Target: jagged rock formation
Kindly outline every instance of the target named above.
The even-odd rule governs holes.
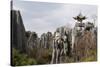
[[[20,12],[20,11],[15,10],[11,10],[11,42],[12,46],[11,44],[12,48],[15,48],[21,50],[22,52],[26,52],[26,41],[25,30],[24,26]]]
[[[46,48],[46,46],[47,40],[46,42],[47,38],[45,33],[43,33],[40,38],[41,38],[41,48]]]
[[[38,36],[36,32],[32,32],[28,31],[26,33],[27,42],[26,40],[27,48],[27,53],[31,58],[32,56],[33,50],[37,48],[38,49],[39,48],[39,44],[40,44]]]
[[[26,32],[27,42],[27,47],[32,48],[30,49],[37,48],[52,48],[52,33],[51,32],[43,33],[39,39],[38,34],[37,36],[36,32],[32,32],[28,31]]]
[[[40,43],[42,48],[52,48],[53,40],[52,33],[50,32],[46,32],[48,33],[43,33],[40,38],[41,42],[42,43]]]
[[[65,62],[61,59],[64,58],[65,56],[69,56],[69,55],[71,51],[71,45],[70,41],[71,43],[70,39],[71,35],[70,36],[71,32],[71,29],[64,26],[65,27],[61,27],[57,28],[57,29],[54,33],[53,46],[52,58],[51,63],[60,63]]]
[[[56,29],[56,31],[58,31],[65,42],[68,43],[68,49],[65,45],[65,47],[69,52],[70,54],[71,48],[71,44],[72,40],[71,42],[72,38],[72,34],[71,36],[72,32],[72,29],[67,27],[68,26],[63,26]],[[65,38],[66,36],[67,38],[68,39]]]
[[[53,42],[53,36],[51,32],[47,32],[47,48],[52,48]]]
[[[29,37],[27,37],[27,47],[31,47],[29,48],[31,49],[35,47],[37,47],[38,43],[37,45],[38,40],[37,39],[38,37],[36,33],[34,32],[27,32],[27,35],[29,35]]]

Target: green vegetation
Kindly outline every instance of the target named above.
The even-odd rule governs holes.
[[[18,50],[14,48],[13,47],[12,54],[12,64],[13,66],[17,66],[30,65],[34,65],[38,64],[36,65],[41,64],[49,64],[51,60],[52,54],[51,55],[51,50],[49,49],[39,49],[39,50],[34,48],[33,51],[32,49],[30,54],[32,55],[29,55],[22,53]]]
[[[30,56],[26,54],[21,53],[19,50],[13,48],[13,52],[12,55],[13,53],[12,58],[12,65],[15,66],[29,65],[33,65],[46,64],[50,64],[50,63],[52,56],[52,50],[48,49],[38,49],[40,50],[36,49],[38,50],[34,49],[31,51],[31,56]],[[80,62],[85,62],[92,61],[96,61],[97,60],[97,56],[96,49],[92,50],[90,50],[86,53],[87,57],[82,57],[80,60]],[[64,61],[64,63],[70,63],[75,62],[74,59],[74,57],[71,57],[65,56]]]
[[[96,49],[92,50],[90,50],[87,55],[89,55],[87,57],[83,58],[82,57],[82,61],[87,62],[92,61],[96,61],[97,60],[97,56]]]
[[[35,48],[28,52],[30,52],[29,56],[28,54],[21,53],[19,50],[13,48],[12,57],[13,59],[12,60],[13,64],[12,62],[13,66],[31,65],[35,65],[46,64],[50,64],[50,63],[52,56],[52,50],[50,49],[38,48],[40,49],[36,48]],[[84,55],[88,55],[85,57],[83,57],[78,61],[82,62],[95,61],[97,60],[97,56],[96,49],[91,49],[93,50],[90,50]],[[64,64],[65,63],[70,63],[75,62],[74,56],[70,57],[66,56],[61,58],[64,60],[62,60]]]
[[[21,53],[17,50],[13,48],[12,52],[13,50],[12,55],[12,65],[15,66],[30,65],[37,64],[36,60],[32,58],[27,58],[29,57],[25,54]]]
[[[28,52],[31,52],[29,56],[31,56],[33,59],[34,57],[37,62],[37,64],[49,64],[51,60],[52,56],[52,50],[51,49],[39,48],[35,48],[32,50]]]
[[[51,55],[52,52],[48,49],[43,49],[45,50],[41,52],[41,56],[39,60],[38,58],[38,63],[41,64],[49,64],[51,60],[52,54]]]

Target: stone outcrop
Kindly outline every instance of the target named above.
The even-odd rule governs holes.
[[[26,50],[26,41],[25,30],[24,26],[20,12],[20,11],[15,10],[11,10],[11,44],[13,45],[10,45],[14,48],[21,50],[23,52],[27,51]]]
[[[58,63],[65,62],[61,59],[64,58],[65,56],[69,56],[71,51],[71,34],[70,36],[71,32],[71,29],[64,26],[62,27],[60,27],[56,29],[56,32],[55,30],[53,37],[54,35],[53,42],[53,47],[52,58],[51,63]]]
[[[52,48],[53,41],[53,37],[51,32],[46,32],[48,33],[43,33],[40,38],[41,42],[40,44],[42,45],[39,45],[43,48]]]
[[[32,32],[28,31],[26,33],[27,43],[27,47],[29,47],[29,49],[32,48],[30,49],[35,48],[52,48],[52,44],[53,40],[52,37],[53,39],[52,34],[51,32],[43,33],[40,38],[38,36],[36,32]]]
[[[32,32],[28,31],[27,33],[26,31],[27,43],[27,47],[29,47],[31,49],[35,48],[36,46],[37,48],[38,42],[38,37],[36,33],[37,32]]]

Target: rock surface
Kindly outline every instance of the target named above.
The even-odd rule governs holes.
[[[11,10],[11,41],[12,47],[13,47],[22,51],[23,52],[27,51],[26,50],[26,41],[25,30],[24,26],[20,12],[21,11]]]

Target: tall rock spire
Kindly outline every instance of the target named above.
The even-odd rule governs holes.
[[[13,0],[11,0],[11,10],[13,10]]]

